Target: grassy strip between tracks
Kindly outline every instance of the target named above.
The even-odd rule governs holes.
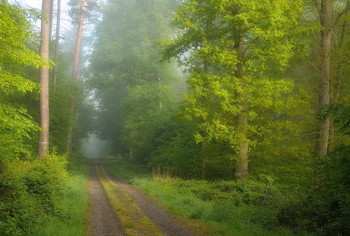
[[[158,227],[146,217],[140,208],[136,204],[128,195],[128,194],[121,190],[116,183],[110,180],[104,169],[98,166],[97,168],[97,172],[108,198],[112,206],[119,218],[122,224],[125,228],[127,235],[147,235],[151,236],[162,235]]]

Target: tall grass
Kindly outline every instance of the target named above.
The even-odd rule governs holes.
[[[74,171],[76,173],[70,175],[67,182],[64,193],[63,197],[59,204],[57,213],[53,216],[49,217],[48,221],[43,225],[39,227],[33,235],[38,236],[82,236],[86,234],[86,219],[88,203],[87,184],[87,165],[82,165]]]
[[[281,206],[285,203],[287,196],[281,192],[279,188],[271,183],[254,181],[239,182],[229,181],[219,181],[213,182],[201,180],[183,180],[178,178],[150,177],[140,177],[139,173],[134,174],[139,177],[132,178],[135,169],[129,165],[124,166],[123,162],[117,162],[112,165],[112,170],[117,174],[122,173],[122,177],[132,180],[132,184],[153,197],[171,212],[183,218],[201,222],[209,226],[212,230],[210,235],[241,235],[245,236],[256,235],[262,236],[277,235],[285,236],[294,235],[309,235],[308,233],[302,232],[293,232],[290,228],[281,227],[278,223],[277,215]]]

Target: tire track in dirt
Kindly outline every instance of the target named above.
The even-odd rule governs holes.
[[[189,230],[183,226],[179,224],[164,210],[157,206],[155,202],[140,191],[132,186],[119,179],[110,171],[106,165],[101,162],[100,161],[100,165],[105,171],[111,180],[117,184],[119,188],[127,193],[130,197],[144,213],[154,224],[158,226],[162,233],[162,234],[170,236],[187,236],[198,235],[193,233]]]
[[[117,216],[113,210],[107,198],[101,183],[97,175],[96,171],[95,164],[90,164],[90,173],[88,183],[90,207],[89,218],[89,229],[88,236],[122,236],[126,235],[124,229],[119,220]]]

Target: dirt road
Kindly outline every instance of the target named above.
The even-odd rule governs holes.
[[[121,224],[117,216],[111,207],[97,174],[96,169],[94,165],[90,165],[90,173],[88,186],[90,206],[89,218],[90,216],[89,225],[89,229],[88,236],[121,235],[119,236],[125,235],[124,227]]]
[[[130,235],[130,232],[134,235],[141,235],[154,236],[158,235],[179,236],[186,236],[195,235],[187,229],[176,222],[170,215],[147,196],[132,186],[120,180],[110,172],[103,162],[92,162],[90,166],[89,193],[90,197],[90,229],[89,236],[118,235]],[[147,224],[144,226],[137,220],[143,217],[152,224],[153,230],[141,229],[136,228],[148,228]],[[106,187],[106,182],[101,183],[101,175],[99,179],[100,171],[103,171],[110,184]],[[130,230],[130,227],[135,227],[134,232]],[[113,191],[107,190],[105,188],[112,188]],[[126,207],[128,212],[124,212]],[[128,200],[124,200],[127,196]],[[110,202],[111,200],[116,202]],[[126,219],[126,214],[128,218]]]

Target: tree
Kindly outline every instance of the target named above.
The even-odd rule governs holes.
[[[41,35],[40,56],[47,64],[40,67],[40,83],[41,87],[40,98],[40,127],[41,127],[39,139],[39,157],[44,157],[48,154],[49,142],[49,53],[50,31],[50,0],[42,0],[42,8],[41,31]]]
[[[334,33],[336,28],[339,24],[340,20],[349,12],[350,8],[349,1],[321,0],[319,3],[319,16],[321,29],[320,32],[320,57],[319,70],[320,74],[319,85],[319,100],[318,104],[320,113],[327,113],[327,110],[330,104],[332,91],[334,88],[333,82],[337,72],[335,73],[331,71],[335,64],[332,60],[332,54],[336,46],[334,42],[340,41],[341,43],[344,39],[344,33],[336,35]],[[329,150],[329,144],[331,125],[331,119],[327,116],[319,122],[318,137],[316,148],[316,153],[320,156],[326,156]],[[342,27],[346,27],[345,20]],[[341,69],[337,68],[339,73]],[[337,88],[338,92],[339,88]]]
[[[226,1],[192,0],[182,4],[175,15],[174,22],[179,28],[178,34],[176,38],[165,43],[165,53],[167,57],[177,57],[190,68],[191,75],[188,80],[189,92],[186,98],[187,103],[186,116],[190,119],[196,121],[198,130],[195,136],[198,142],[208,145],[213,142],[218,142],[225,146],[230,147],[235,165],[234,170],[235,179],[245,179],[248,173],[248,158],[249,148],[254,142],[253,137],[259,134],[259,130],[256,121],[262,111],[267,110],[278,112],[278,98],[291,91],[292,85],[289,81],[273,77],[273,71],[285,69],[297,46],[297,37],[303,30],[298,21],[303,7],[302,1],[274,1]],[[209,65],[211,69],[209,74],[205,68]]]
[[[53,77],[53,82],[55,86],[57,82],[57,77],[58,67],[57,62],[58,64],[58,54],[60,37],[61,19],[61,0],[58,0],[57,3],[57,11],[56,28],[55,42],[54,51],[54,57],[55,67]]]
[[[330,101],[330,90],[331,68],[331,57],[332,45],[333,19],[334,11],[333,13],[334,4],[334,0],[321,0],[320,19],[322,29],[321,32],[321,37],[320,41],[321,47],[320,77],[319,98],[319,104],[321,109],[329,105]],[[320,156],[324,156],[327,154],[329,137],[330,125],[330,120],[328,116],[325,120],[320,123],[319,130],[319,134],[317,152]]]
[[[174,1],[141,0],[128,2],[117,0],[109,2],[104,9],[102,22],[98,25],[94,50],[91,57],[91,71],[92,77],[90,81],[98,102],[100,137],[112,139],[117,153],[129,152],[129,156],[144,162],[150,151],[151,138],[158,119],[163,116],[174,103],[171,99],[173,92],[170,86],[172,79],[176,80],[173,64],[159,62],[160,52],[156,41],[171,33],[168,24]]]
[[[33,67],[38,68],[43,64],[40,56],[28,47],[34,37],[33,31],[27,19],[30,15],[25,11],[20,9],[16,6],[11,5],[5,1],[0,1],[0,29],[0,44],[6,46],[0,48],[0,160],[0,164],[7,161],[23,157],[29,156],[32,150],[28,142],[39,128],[30,115],[25,105],[21,102],[21,98],[28,94],[36,94],[38,91],[38,85],[27,78],[22,68]]]

